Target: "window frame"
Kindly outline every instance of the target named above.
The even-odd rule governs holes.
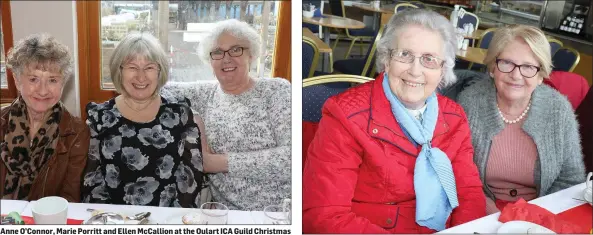
[[[118,95],[114,90],[103,90],[101,82],[102,63],[101,38],[101,1],[76,1],[78,46],[80,102],[81,112],[82,119],[86,119],[86,105],[90,102],[103,102],[112,98]],[[290,17],[291,1],[279,1],[279,13],[275,39],[274,57],[272,67],[272,77],[281,77],[291,81],[290,72],[290,49],[291,51],[290,43],[291,19]]]
[[[10,5],[10,1],[0,1],[1,16],[2,24],[2,31],[3,41],[4,53],[7,53],[9,49],[13,47],[13,37],[12,26]],[[0,88],[0,103],[11,103],[16,98],[18,93],[15,86],[12,71],[6,68],[6,75],[8,88]]]

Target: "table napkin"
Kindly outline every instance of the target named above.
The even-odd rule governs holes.
[[[25,225],[34,225],[35,223],[33,217],[27,216],[25,216],[21,215],[22,220],[25,222]],[[67,219],[67,224],[70,225],[79,225],[83,223],[85,221],[83,220],[71,219]]]
[[[498,220],[503,223],[516,220],[534,223],[545,227],[559,234],[570,234],[583,233],[580,231],[586,231],[579,225],[568,221],[537,205],[528,203],[524,199],[520,199],[514,203],[510,203],[506,206],[502,210]]]
[[[566,221],[569,221],[580,226],[583,229],[576,232],[578,233],[585,234],[590,233],[591,229],[593,229],[593,207],[589,204],[586,203],[557,214],[557,218],[558,217]]]

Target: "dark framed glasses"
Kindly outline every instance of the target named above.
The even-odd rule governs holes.
[[[243,55],[244,50],[248,49],[249,48],[241,47],[234,47],[230,49],[225,51],[223,50],[217,50],[210,52],[210,55],[211,59],[216,60],[220,60],[224,58],[227,53],[232,57],[239,57]]]
[[[496,64],[499,71],[503,73],[510,73],[516,69],[514,68],[519,68],[520,73],[523,77],[530,78],[534,77],[541,69],[541,67],[536,66],[527,64],[519,65],[516,64],[508,60],[502,59],[498,59],[497,57],[496,62]]]
[[[390,49],[390,58],[391,58],[399,62],[410,64],[413,63],[416,58],[419,58],[420,64],[424,67],[430,69],[438,69],[442,67],[444,63],[444,60],[434,56],[430,54],[424,54],[418,57],[414,55],[411,51],[407,50],[395,49]]]

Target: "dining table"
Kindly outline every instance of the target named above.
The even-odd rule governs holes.
[[[329,15],[326,14],[319,17],[310,17],[312,18],[303,17],[301,22],[322,26],[323,32],[323,40],[326,44],[330,45],[330,28],[343,29],[361,29],[365,27],[364,23],[359,21],[344,17]],[[323,70],[326,72],[330,72],[329,65],[330,59],[328,54],[324,54],[323,59]]]
[[[183,224],[181,218],[185,215],[191,213],[198,213],[202,210],[199,208],[184,208],[162,207],[147,206],[125,205],[87,203],[68,203],[68,209],[67,216],[69,220],[76,220],[85,221],[93,216],[92,210],[97,210],[101,212],[112,212],[120,214],[124,216],[132,216],[144,212],[150,212],[148,219],[148,224]],[[263,211],[252,211],[228,210],[227,224],[235,225],[258,224],[273,224],[273,220],[269,218]],[[36,201],[5,200],[1,200],[1,214],[7,214],[13,211],[19,212],[21,216],[33,217],[32,209]],[[281,212],[269,212],[267,213],[279,217]]]
[[[320,53],[332,53],[332,48],[327,44],[323,41],[309,29],[307,28],[303,28],[303,36],[311,39],[316,45],[317,46]]]
[[[482,35],[484,32],[484,30],[480,29],[476,29],[478,30],[474,30],[471,34],[465,34],[463,35],[465,39],[471,39],[475,40],[480,39]]]
[[[363,10],[373,12],[373,28],[374,28],[376,32],[381,25],[380,23],[381,15],[384,14],[394,14],[395,5],[385,5],[378,7],[377,8],[374,4],[362,3],[353,3],[352,6]]]
[[[12,200],[2,199],[0,202],[0,214],[4,215],[14,211],[15,212],[21,212],[25,209],[29,202],[28,201],[16,200]]]
[[[557,192],[529,201],[528,203],[534,204],[548,210],[549,211],[554,214],[558,214],[582,205],[590,203],[583,201],[584,191],[586,187],[586,183],[582,183]],[[498,212],[493,214],[444,230],[438,233],[467,234],[492,234],[497,233],[498,229],[504,224],[498,221],[501,212]]]
[[[484,60],[487,53],[487,49],[480,48],[474,47],[468,47],[467,50],[457,50],[456,55],[458,58],[474,63],[480,64],[484,64]]]

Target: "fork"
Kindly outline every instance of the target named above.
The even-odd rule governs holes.
[[[572,199],[583,202],[590,203],[588,201],[581,199],[576,198],[572,198]]]

